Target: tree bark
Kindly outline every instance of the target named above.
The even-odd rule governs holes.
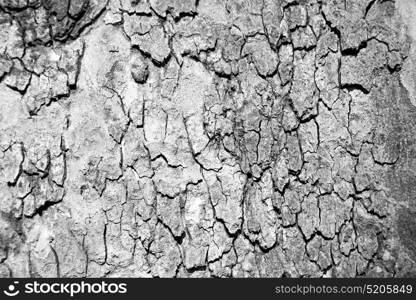
[[[230,0],[226,1],[168,0],[92,0],[40,1],[1,0],[0,10],[0,277],[416,277],[416,8],[416,2],[408,0]]]

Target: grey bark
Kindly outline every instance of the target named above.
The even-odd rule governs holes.
[[[416,2],[409,0],[384,1],[378,0],[185,0],[64,0],[0,0],[0,277],[354,277],[387,277],[416,276],[416,20]]]

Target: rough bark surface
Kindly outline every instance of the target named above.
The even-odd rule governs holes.
[[[416,20],[416,0],[0,0],[0,277],[375,277],[416,276]]]

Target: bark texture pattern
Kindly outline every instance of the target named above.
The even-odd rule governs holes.
[[[373,277],[416,276],[416,20],[416,2],[412,0],[29,0],[0,0],[0,277]]]

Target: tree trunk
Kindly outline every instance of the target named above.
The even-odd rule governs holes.
[[[121,0],[11,1],[0,1],[0,277],[373,277],[416,276],[416,8],[416,2],[408,0],[385,1],[377,0],[211,0]]]

